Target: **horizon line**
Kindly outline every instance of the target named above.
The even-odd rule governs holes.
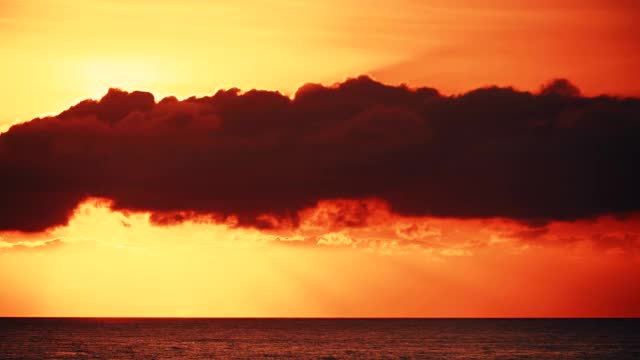
[[[178,320],[183,319],[187,320],[191,319],[196,320],[580,320],[617,319],[640,320],[640,316],[569,316],[565,317],[549,316],[531,316],[509,317],[496,316],[496,317],[487,316],[472,317],[462,316],[458,317],[454,316],[433,317],[373,316],[353,316],[331,317],[313,316],[309,317],[303,316],[259,316],[257,317],[247,316],[173,316],[69,316],[0,316],[0,320],[11,319],[75,319],[98,320],[122,319],[127,320],[152,320],[156,319],[161,320]]]

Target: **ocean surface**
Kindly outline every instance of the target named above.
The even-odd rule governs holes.
[[[0,359],[325,359],[577,359],[640,359],[640,319],[634,319],[68,319],[38,319],[0,318]]]

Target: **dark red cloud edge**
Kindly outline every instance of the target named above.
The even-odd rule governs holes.
[[[607,215],[623,216],[640,210],[638,158],[640,151],[640,98],[585,97],[567,80],[555,80],[534,94],[508,88],[488,87],[457,96],[443,96],[436,89],[387,86],[364,76],[328,87],[310,83],[300,88],[293,99],[276,92],[252,90],[242,94],[238,89],[220,90],[216,95],[179,101],[171,96],[156,103],[152,94],[111,89],[100,101],[86,100],[57,115],[13,126],[0,137],[0,229],[33,232],[66,224],[78,203],[89,196],[113,199],[113,210],[152,211],[155,223],[165,224],[186,219],[192,214],[236,215],[240,226],[269,227],[273,224],[259,215],[265,214],[288,219],[295,225],[299,210],[314,206],[319,200],[376,198],[387,202],[394,213],[402,215],[465,218],[501,217],[537,226],[556,220],[569,221]]]

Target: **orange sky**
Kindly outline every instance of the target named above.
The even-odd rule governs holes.
[[[81,99],[102,96],[109,86],[151,91],[159,96],[172,94],[181,97],[213,93],[216,89],[229,87],[275,89],[292,93],[305,82],[333,83],[349,76],[367,73],[387,83],[405,83],[435,87],[446,93],[457,93],[488,84],[509,85],[532,90],[554,77],[566,77],[576,83],[588,94],[640,95],[640,47],[637,40],[640,35],[636,22],[640,7],[634,0],[494,1],[465,0],[453,2],[440,0],[422,1],[334,0],[318,2],[299,2],[280,0],[207,1],[89,0],[0,0],[0,76],[3,80],[0,86],[0,130],[17,121],[26,121],[38,115],[56,113]]]
[[[607,217],[576,222],[555,222],[538,231],[504,219],[470,220],[398,217],[372,199],[375,210],[366,228],[350,228],[332,225],[332,213],[351,204],[328,201],[305,211],[301,228],[267,232],[211,223],[205,219],[166,227],[150,225],[148,213],[125,214],[108,210],[108,201],[91,199],[80,206],[69,225],[34,234],[0,232],[0,316],[499,316],[640,316],[640,220],[637,216],[621,219]],[[57,113],[87,97],[99,98],[112,86],[180,97],[209,94],[228,87],[275,89],[291,95],[303,82],[333,83],[364,72],[386,83],[434,87],[449,95],[490,84],[510,85],[532,91],[553,77],[566,77],[577,83],[585,94],[640,95],[640,31],[636,23],[640,12],[636,0],[515,1],[499,0],[428,1],[334,0],[315,2],[275,0],[208,1],[200,0],[21,0],[0,0],[0,130],[40,115]]]
[[[289,231],[263,232],[195,221],[167,227],[151,226],[148,214],[111,212],[105,200],[90,200],[81,205],[68,226],[33,235],[5,233],[0,246],[0,284],[6,290],[0,298],[0,316],[312,316],[366,316],[491,317],[638,316],[637,300],[640,295],[640,245],[637,240],[640,224],[638,217],[622,221],[610,218],[572,223],[552,223],[544,234],[528,239],[534,232],[522,225],[502,220],[464,220],[398,217],[390,214],[383,204],[375,203],[366,228],[349,228],[331,225],[335,213],[349,212],[357,203],[328,201],[306,211],[300,227]],[[606,242],[595,241],[597,236],[610,238]]]

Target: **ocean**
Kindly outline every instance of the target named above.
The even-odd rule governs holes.
[[[534,359],[538,360],[553,359],[640,359],[640,319],[141,319],[119,318],[1,318],[0,323],[0,359],[325,359]]]

